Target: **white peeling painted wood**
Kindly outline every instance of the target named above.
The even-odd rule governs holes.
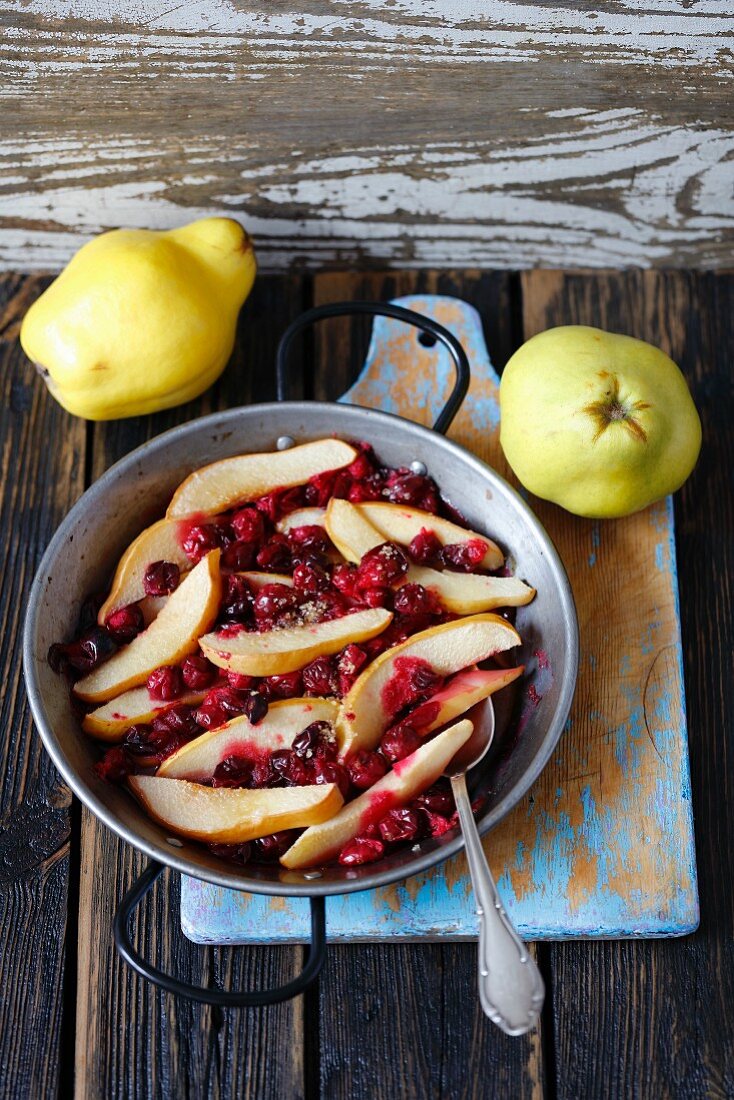
[[[315,1],[289,7],[211,0],[174,6],[152,0],[11,0],[2,8],[7,27],[0,40],[0,119],[0,266],[25,269],[58,269],[86,238],[118,224],[166,228],[210,212],[239,216],[256,237],[263,270],[364,264],[389,266],[730,266],[734,132],[730,87],[732,23],[728,0],[610,0],[602,10],[568,0],[550,6],[498,0]]]

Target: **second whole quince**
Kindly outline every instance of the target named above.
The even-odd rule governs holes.
[[[512,357],[503,371],[500,388],[501,444],[509,464],[525,488],[575,514],[591,518],[621,517],[637,511],[679,488],[692,472],[701,447],[701,423],[685,379],[677,365],[661,350],[641,340],[586,326],[563,326],[543,331],[526,342]]]
[[[51,393],[68,412],[92,420],[105,420],[146,414],[191,400],[208,388],[223,371],[234,346],[237,316],[253,284],[257,266],[252,243],[242,226],[230,218],[210,217],[170,231],[119,229],[104,233],[82,247],[61,274],[28,310],[21,329],[21,346],[42,375]]]

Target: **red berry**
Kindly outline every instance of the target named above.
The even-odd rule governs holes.
[[[265,536],[265,524],[261,513],[256,507],[246,507],[234,513],[231,520],[232,527],[235,533],[237,540],[250,543],[261,543]]]
[[[225,788],[246,787],[250,780],[252,769],[250,762],[245,758],[235,755],[230,755],[218,764],[213,773],[212,784],[214,788],[227,787]]]
[[[307,562],[301,562],[294,566],[293,575],[293,584],[297,590],[307,593],[317,593],[329,587],[330,581],[329,576],[325,569],[318,565]]]
[[[391,542],[385,542],[373,548],[365,553],[360,562],[358,569],[357,590],[388,586],[404,576],[408,569],[409,563],[405,553],[395,544]]]
[[[194,654],[185,658],[181,671],[183,681],[186,687],[193,691],[200,691],[211,685],[217,676],[217,669],[201,654]]]
[[[317,758],[313,763],[313,776],[316,784],[328,784],[333,783],[337,785],[345,799],[348,794],[351,786],[349,774],[343,766],[335,762]]]
[[[291,567],[291,552],[289,543],[286,536],[276,533],[268,541],[257,554],[256,559],[258,567],[264,570],[279,571],[288,571]]]
[[[233,572],[248,570],[254,566],[258,549],[256,544],[248,542],[237,542],[233,543],[223,550],[220,561],[221,570]]]
[[[389,500],[395,503],[404,504],[433,513],[438,511],[438,490],[432,479],[423,475],[415,474],[405,468],[400,468],[389,473],[387,480],[386,494]]]
[[[302,692],[302,683],[301,672],[297,670],[289,673],[268,676],[263,681],[261,688],[267,699],[284,699],[298,697]]]
[[[417,565],[429,565],[439,563],[441,559],[442,544],[433,531],[426,528],[422,528],[412,540],[408,548],[410,556]]]
[[[346,695],[350,689],[368,659],[367,654],[363,648],[351,642],[339,655],[337,659],[338,683],[339,694]]]
[[[377,501],[383,499],[384,483],[382,478],[376,474],[354,482],[349,490],[348,496],[348,500],[353,503],[359,503],[367,501]]]
[[[143,630],[145,625],[142,612],[136,604],[132,604],[114,611],[107,619],[105,625],[116,642],[121,643],[129,642]]]
[[[325,656],[317,658],[304,667],[302,674],[303,689],[307,695],[327,696],[336,694],[338,685],[337,674],[332,659]]]
[[[216,526],[212,524],[193,524],[187,530],[182,540],[182,547],[189,560],[196,563],[212,550],[219,546],[219,539]]]
[[[325,554],[329,551],[330,541],[323,527],[316,525],[305,525],[291,528],[288,532],[288,538],[294,555],[302,554],[307,550]]]
[[[332,725],[325,721],[317,721],[312,723],[294,738],[291,746],[294,753],[302,759],[313,759],[318,753],[327,758],[336,750],[336,741]]]
[[[453,826],[452,822],[439,814],[427,811],[426,816],[431,836],[435,837],[439,837],[450,830]]]
[[[269,707],[268,702],[264,695],[257,691],[250,691],[244,703],[244,713],[252,725],[256,725],[267,715]]]
[[[117,746],[106,751],[102,759],[94,765],[94,769],[97,775],[102,779],[108,782],[120,782],[134,770],[132,762],[123,748]]]
[[[381,820],[378,826],[380,837],[385,843],[394,843],[412,840],[418,836],[422,823],[420,813],[408,808],[404,807],[390,810],[386,816]]]
[[[471,539],[466,542],[444,545],[441,556],[443,564],[453,569],[465,572],[471,572],[479,567],[487,551],[487,543],[480,539]]]
[[[381,840],[364,837],[358,837],[346,844],[339,856],[339,863],[345,866],[354,866],[372,862],[381,858],[384,853],[384,845]]]
[[[432,813],[442,815],[448,817],[455,811],[455,804],[453,795],[450,789],[434,785],[419,795],[414,800],[415,804]]]
[[[152,726],[156,732],[172,732],[178,734],[187,739],[198,736],[199,730],[194,715],[194,708],[185,704],[177,704],[167,708],[153,719]]]
[[[439,614],[441,609],[432,593],[419,584],[408,583],[401,586],[394,595],[394,608],[397,613],[404,615],[425,615],[429,616]]]
[[[363,749],[357,749],[345,762],[353,786],[360,790],[366,790],[372,786],[385,775],[388,769],[385,760],[378,753]]]
[[[358,574],[357,567],[351,563],[344,563],[336,566],[333,571],[332,576],[332,584],[344,595],[350,598],[355,598],[357,593],[357,586]]]
[[[164,560],[149,563],[144,575],[143,586],[147,596],[163,596],[171,593],[178,587],[180,580],[180,568],[176,563]]]
[[[253,845],[252,859],[256,861],[269,862],[278,860],[292,844],[298,835],[297,830],[285,830],[254,840]]]
[[[380,744],[380,750],[386,759],[394,763],[410,755],[418,749],[422,742],[419,734],[409,723],[405,722],[394,726],[383,735]]]
[[[393,594],[391,589],[387,587],[371,587],[362,590],[359,594],[360,601],[366,606],[372,608],[385,608],[389,610],[393,605]]]
[[[208,849],[216,856],[223,859],[240,864],[246,864],[250,860],[252,852],[252,845],[248,842],[244,842],[239,844],[233,844],[211,843],[207,845]]]
[[[153,671],[147,678],[147,688],[150,695],[156,699],[170,701],[177,698],[182,694],[184,685],[181,669],[175,666],[161,666]]]
[[[264,585],[255,597],[253,606],[256,622],[261,629],[268,629],[297,608],[299,603],[299,595],[295,589],[282,584],[275,583]]]
[[[248,620],[251,614],[253,605],[253,596],[250,586],[245,578],[237,575],[228,575],[223,578],[224,584],[222,601],[219,612],[220,619],[227,621],[236,621],[243,622]]]
[[[229,686],[238,690],[242,690],[247,691],[255,688],[258,682],[256,677],[231,671],[227,671],[226,676]]]

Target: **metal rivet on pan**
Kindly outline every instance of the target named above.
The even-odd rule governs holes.
[[[416,460],[410,463],[410,468],[414,474],[422,476],[426,475],[427,471],[426,465],[422,461]]]
[[[310,872],[304,872],[303,878],[310,880],[314,879],[318,879],[322,877],[322,873],[319,871],[308,871]]]
[[[170,845],[178,848],[182,848],[183,844],[178,838],[168,837],[167,841]]]
[[[276,446],[279,451],[283,451],[292,447],[295,445],[295,441],[290,435],[283,435],[278,438],[276,442]]]

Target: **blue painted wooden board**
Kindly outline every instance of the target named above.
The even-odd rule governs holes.
[[[527,797],[484,842],[506,906],[520,932],[529,939],[684,935],[698,927],[698,904],[682,670],[672,499],[623,520],[605,523],[576,519],[552,505],[533,499],[532,505],[556,543],[571,578],[580,618],[581,660],[577,692],[568,727],[550,764]],[[328,936],[333,940],[468,939],[478,934],[471,889],[463,854],[424,874],[382,890],[326,899]],[[422,349],[417,364],[415,336],[398,322],[377,318],[364,372],[343,400],[393,411],[429,424],[451,383],[452,369],[442,348]],[[182,879],[181,919],[185,935],[200,943],[306,942],[308,935],[307,903],[301,899],[267,898],[225,890],[190,878]],[[512,480],[498,445],[498,379],[489,360],[478,315],[465,303],[446,297],[414,296],[397,300],[440,321],[455,332],[471,356],[472,382],[468,399],[449,433]]]

